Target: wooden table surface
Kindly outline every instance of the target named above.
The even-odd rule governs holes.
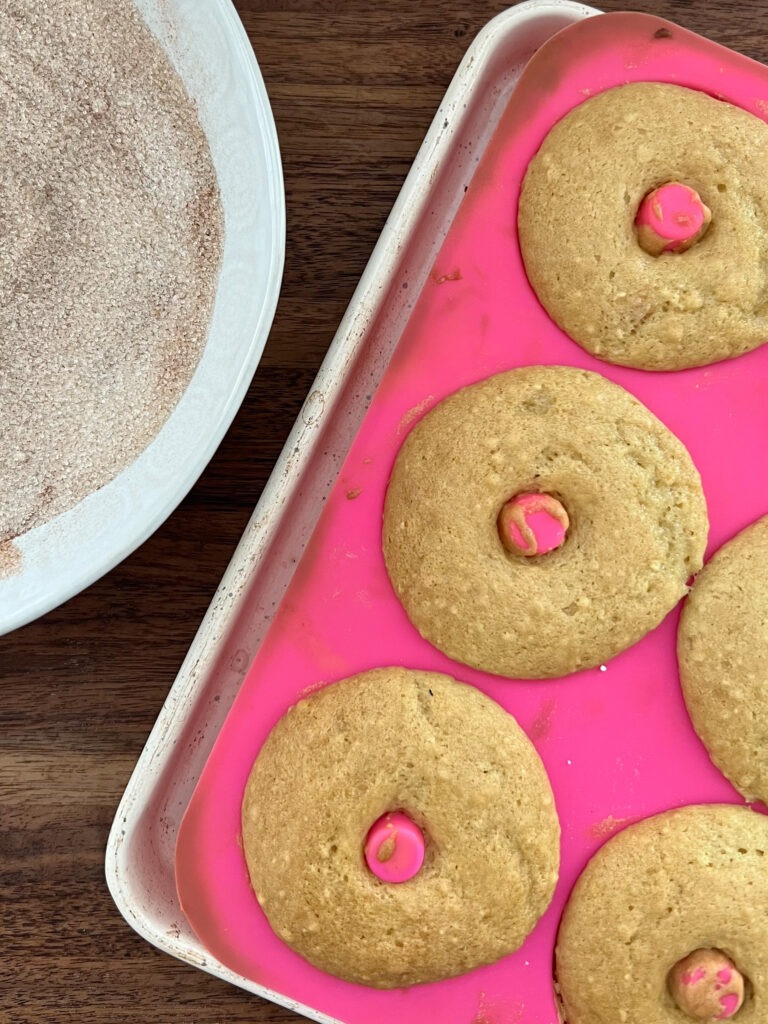
[[[336,329],[435,110],[464,51],[481,26],[509,4],[487,0],[281,0],[235,0],[256,52],[270,96],[282,148],[287,204],[287,247],[283,291],[264,357],[243,406],[222,445],[190,495],[146,544],[102,580],[42,619],[0,640],[0,1024],[208,1024],[299,1021],[298,1017],[156,952],[123,922],[106,889],[103,868],[105,844],[115,809],[139,754]],[[634,8],[662,15],[761,61],[768,62],[768,0],[746,4],[723,0],[633,0],[632,4],[603,0],[602,9]]]

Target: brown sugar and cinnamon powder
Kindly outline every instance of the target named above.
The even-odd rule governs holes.
[[[0,0],[0,210],[0,545],[59,514],[111,480],[140,454],[164,424],[190,381],[203,350],[214,303],[223,237],[223,219],[211,156],[193,104],[165,54],[128,0]]]

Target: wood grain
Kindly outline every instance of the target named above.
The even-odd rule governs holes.
[[[436,108],[465,49],[478,30],[507,4],[475,0],[345,0],[237,0],[236,4],[253,43],[271,99],[282,147],[287,199],[288,233],[283,291],[264,359],[235,423],[191,494],[148,542],[109,575],[48,616],[0,640],[0,950],[0,1024],[209,1024],[299,1021],[294,1014],[261,1001],[155,951],[121,920],[103,881],[104,848],[114,811],[156,716],[330,342]],[[659,14],[762,61],[768,60],[768,0],[746,4],[725,0],[633,0],[632,8]],[[622,10],[623,3],[605,0],[603,9]]]

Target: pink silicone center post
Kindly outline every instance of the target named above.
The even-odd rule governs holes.
[[[504,504],[499,517],[499,528],[502,541],[507,549],[515,553],[531,557],[548,553],[560,547],[565,540],[569,524],[568,514],[560,501],[549,494],[525,493],[517,496]]]
[[[691,246],[705,231],[711,220],[711,213],[695,190],[683,184],[671,182],[657,188],[648,193],[641,202],[635,219],[640,245],[653,255],[658,255],[662,252],[683,251]]]
[[[369,868],[380,880],[390,883],[400,883],[408,881],[416,875],[423,864],[425,849],[423,834],[413,821],[401,812],[393,812],[380,817],[370,829],[365,844],[365,857]]]
[[[707,1021],[726,1020],[734,1016],[743,1004],[745,991],[743,977],[733,963],[721,950],[701,948],[695,951],[675,965],[670,973],[669,982],[670,992],[678,1008],[694,1020]]]

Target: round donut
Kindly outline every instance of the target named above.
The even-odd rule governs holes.
[[[567,367],[528,367],[502,373],[461,390],[438,404],[413,428],[397,456],[385,499],[383,549],[390,580],[411,621],[427,640],[456,661],[502,676],[533,679],[560,676],[607,661],[655,627],[687,591],[687,579],[701,567],[709,523],[698,473],[682,443],[632,395],[598,374]],[[564,544],[547,554],[528,558],[508,550],[500,540],[497,521],[501,508],[516,494],[533,491],[553,495],[566,508],[569,524]]]
[[[525,174],[519,205],[519,241],[529,281],[549,315],[574,341],[599,358],[612,363],[653,370],[671,370],[704,365],[745,353],[768,340],[768,198],[764,170],[768,162],[768,124],[736,106],[682,86],[653,83],[635,83],[608,89],[577,106],[552,128]],[[711,223],[703,237],[687,251],[651,255],[640,246],[634,220],[645,196],[658,186],[673,181],[692,187],[711,212]]]
[[[475,688],[439,674],[388,668],[363,673],[322,689],[299,702],[277,723],[256,759],[245,790],[242,817],[244,851],[254,891],[275,933],[312,964],[339,978],[378,988],[408,986],[455,976],[498,959],[519,947],[549,904],[558,877],[560,829],[549,781],[535,749],[510,715]],[[424,865],[411,880],[398,884],[383,882],[368,869],[363,852],[368,830],[381,815],[401,810],[421,829],[425,840]]]
[[[683,693],[692,723],[715,764],[748,801],[768,801],[768,516],[741,531],[706,564],[684,605],[678,633],[678,659]]]
[[[738,1024],[762,1024],[768,1016],[768,922],[764,911],[768,903],[768,818],[745,807],[729,805],[699,805],[672,810],[632,825],[609,840],[589,862],[569,898],[559,930],[556,952],[556,976],[565,1019],[571,1024],[687,1024],[693,1019],[681,1010],[673,995],[674,968],[692,953],[711,951],[727,956],[744,981],[744,1004],[738,1012]]]

